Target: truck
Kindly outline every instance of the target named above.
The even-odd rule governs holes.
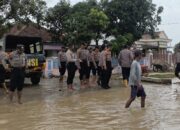
[[[25,77],[30,78],[31,81],[33,85],[35,85],[39,84],[43,71],[45,64],[45,57],[43,53],[42,37],[34,37],[22,36],[10,35],[6,35],[0,42],[0,43],[2,46],[4,51],[8,54],[15,50],[16,50],[16,48],[17,44],[21,44],[24,45],[24,53],[26,54],[27,62],[27,66],[25,70]],[[6,78],[9,79],[10,77],[10,72],[6,72]]]

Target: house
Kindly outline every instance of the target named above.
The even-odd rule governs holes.
[[[39,28],[35,25],[33,23],[28,25],[23,25],[19,24],[14,26],[10,29],[8,33],[4,34],[7,35],[21,36],[32,37],[40,37],[42,38],[42,42],[51,41],[51,34],[44,28],[39,27],[41,28]]]
[[[151,53],[153,57],[151,62],[149,63],[152,64],[158,62],[164,63],[166,62],[171,65],[172,63],[172,54],[169,50],[168,52],[168,48],[171,48],[171,44],[172,40],[168,38],[168,37],[164,31],[158,31],[160,32],[155,32],[154,37],[152,37],[152,36],[148,34],[144,34],[142,37],[142,38],[135,42],[135,47],[138,49],[142,50],[144,54],[149,55],[149,53]],[[151,64],[150,66],[152,66]]]
[[[30,38],[37,37],[42,39],[43,49],[44,52],[47,57],[56,56],[58,51],[61,47],[61,45],[56,43],[55,45],[52,41],[51,43],[52,39],[52,36],[46,29],[41,27],[36,27],[38,26],[32,23],[28,25],[19,24],[12,27],[9,31],[9,32],[4,35],[5,36],[9,35],[13,36],[26,37]],[[0,42],[1,45],[3,43],[3,39],[1,39]]]
[[[44,52],[46,57],[54,57],[52,56],[56,57],[57,56],[59,51],[60,51],[62,45],[60,44],[62,43],[52,42],[44,42],[43,44]]]
[[[159,31],[161,32],[155,32],[155,35],[153,39],[152,36],[148,34],[144,34],[141,39],[135,42],[136,47],[139,49],[144,50],[142,49],[148,50],[146,49],[151,49],[155,51],[155,50],[159,52],[159,53],[163,53],[166,52],[168,47],[170,47],[170,42],[171,44],[172,40],[168,38],[168,37],[164,31]]]

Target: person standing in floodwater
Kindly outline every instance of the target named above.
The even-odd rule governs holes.
[[[111,77],[112,72],[111,57],[111,46],[109,45],[104,44],[103,46],[102,44],[102,53],[101,51],[99,65],[101,68],[101,77],[100,75],[101,83],[101,87],[105,89],[107,89],[111,88],[109,85],[109,81]]]
[[[108,88],[112,88],[109,86],[109,82],[111,78],[112,72],[112,68],[113,70],[112,65],[112,61],[111,63],[112,59],[111,48],[111,46],[112,45],[108,44],[106,50],[105,56],[106,66],[107,70],[106,68],[106,73],[107,79],[106,80],[106,84]]]
[[[120,65],[122,69],[123,83],[126,87],[128,86],[128,82],[130,73],[130,70],[131,64],[133,60],[133,55],[131,51],[129,50],[127,45],[125,45],[123,50],[121,51],[120,52],[118,57],[119,65]]]
[[[0,84],[2,85],[8,95],[8,90],[5,83],[5,74],[8,69],[7,64],[6,66],[7,54],[2,50],[2,46],[0,46]]]
[[[77,51],[77,58],[80,63],[79,73],[80,73],[79,79],[80,79],[81,88],[84,88],[86,84],[86,79],[88,71],[87,72],[88,68],[88,58],[87,54],[88,54],[85,48],[86,48],[86,47],[85,43],[82,43],[80,47]]]
[[[93,75],[92,77],[92,81],[91,82],[92,86],[95,86],[96,77],[95,79],[96,74],[96,70],[97,66],[94,58],[94,53],[93,48],[89,46],[88,48],[89,52],[88,59],[89,63],[88,64],[89,67],[88,72],[89,70],[88,75],[88,81],[89,79],[91,74],[91,70]]]
[[[93,80],[95,83],[96,81],[99,86],[100,84],[100,67],[98,66],[99,62],[100,52],[99,53],[99,48],[97,45],[92,53],[93,54],[93,58],[94,58],[96,64],[96,68],[95,68],[92,70],[93,74]]]
[[[85,73],[85,77],[84,80],[86,87],[90,87],[90,83],[89,85],[90,79],[90,54],[91,56],[90,51],[88,48],[88,44],[85,44],[85,55],[87,59],[87,65],[85,71],[86,69]]]
[[[179,76],[180,70],[180,47],[175,54],[175,62],[176,66],[175,71],[175,76],[179,78],[180,80],[180,74]]]
[[[130,97],[125,106],[125,108],[129,108],[129,107],[134,100],[135,100],[136,96],[139,97],[141,97],[141,106],[142,108],[145,107],[145,102],[146,94],[143,87],[141,83],[141,77],[142,73],[141,68],[139,61],[141,60],[142,56],[142,52],[140,50],[136,50],[134,53],[134,60],[131,66],[129,81],[129,85],[131,86],[131,92]]]
[[[59,71],[60,73],[60,82],[63,82],[64,75],[66,71],[66,64],[67,62],[66,51],[65,47],[62,47],[58,54],[58,56],[60,63]]]
[[[10,64],[12,68],[11,74],[10,85],[10,99],[11,103],[13,100],[14,92],[17,88],[17,92],[18,102],[20,104],[22,104],[21,100],[22,96],[22,92],[24,84],[25,73],[26,61],[26,57],[24,51],[24,46],[22,45],[17,45],[17,50],[16,50],[11,53],[10,52],[9,58]]]
[[[68,89],[71,90],[75,90],[73,86],[73,82],[75,75],[76,69],[77,71],[77,67],[76,63],[77,59],[75,57],[75,52],[74,54],[73,50],[74,52],[73,47],[74,46],[70,45],[66,53],[67,61],[67,73],[68,71],[67,81]]]

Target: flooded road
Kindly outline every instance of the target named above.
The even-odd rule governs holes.
[[[67,91],[64,85],[63,91],[59,92],[59,83],[58,79],[46,79],[41,82],[39,86],[35,86],[31,87],[27,84],[24,90],[23,101],[23,105],[18,105],[16,102],[12,104],[7,103],[7,99],[1,90],[0,95],[0,130],[180,130],[180,84],[167,85],[145,84],[144,82],[144,87],[147,94],[146,108],[142,109],[140,107],[140,99],[136,99],[128,110],[124,108],[126,100],[128,99],[130,89],[128,88],[122,87],[119,80],[112,80],[111,83],[112,88],[108,90],[103,90],[99,88],[92,88],[78,91],[70,92]],[[79,85],[77,80],[76,86],[78,90]]]

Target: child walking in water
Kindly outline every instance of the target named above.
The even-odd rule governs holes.
[[[141,83],[141,73],[142,75],[141,67],[139,61],[141,60],[142,56],[142,55],[141,51],[138,50],[134,52],[134,60],[131,66],[129,81],[129,85],[131,86],[131,93],[130,97],[125,106],[125,108],[129,108],[129,107],[134,100],[135,100],[136,96],[139,97],[141,97],[141,106],[142,108],[145,107],[145,102],[146,94],[143,87]]]

